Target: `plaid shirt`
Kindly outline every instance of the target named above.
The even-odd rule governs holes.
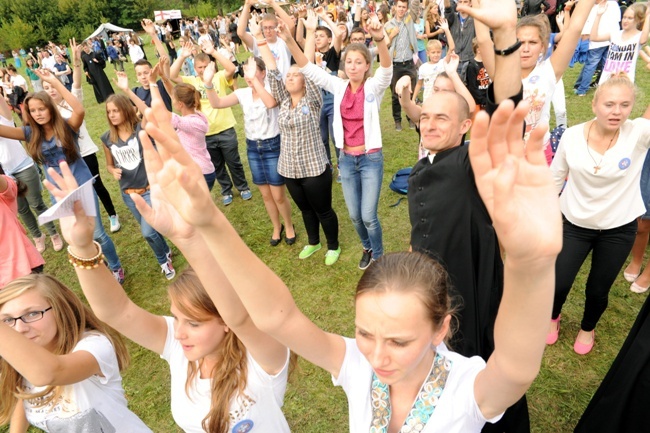
[[[271,92],[279,105],[278,122],[281,134],[281,149],[277,169],[279,174],[285,177],[295,179],[319,176],[327,168],[328,162],[320,133],[320,114],[322,103],[321,92],[311,80],[305,79],[306,93],[296,106],[292,107],[291,97],[285,88],[279,71],[275,69],[266,71]]]

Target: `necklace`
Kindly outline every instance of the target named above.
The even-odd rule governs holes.
[[[589,139],[591,130],[595,121],[592,122],[588,130],[587,139],[586,137],[587,150],[590,157],[593,161],[595,165],[594,166],[594,174],[597,174],[601,168],[601,164],[603,161],[606,153],[610,148],[614,140],[618,135],[620,131],[620,128],[615,132],[613,136],[610,140],[607,147],[603,153],[603,155],[597,163],[595,159],[591,153],[589,146]]]

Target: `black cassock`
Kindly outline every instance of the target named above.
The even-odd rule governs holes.
[[[94,52],[89,53],[83,52],[82,51],[81,56],[84,70],[91,76],[87,80],[92,86],[98,103],[103,103],[114,91],[109,80],[104,71],[105,61],[100,55]]]
[[[459,325],[450,344],[452,350],[468,357],[479,355],[486,361],[494,349],[494,324],[502,294],[503,284],[503,266],[497,237],[491,219],[475,185],[475,180],[468,156],[468,146],[458,146],[436,154],[432,163],[427,157],[420,160],[414,167],[409,178],[408,189],[409,215],[412,228],[411,243],[413,251],[424,253],[442,263],[448,272],[455,291],[452,295],[461,303],[457,316]],[[482,432],[498,432],[519,433],[531,431],[525,396],[507,411],[497,424],[486,424]]]

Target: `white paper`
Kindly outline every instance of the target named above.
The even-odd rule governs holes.
[[[96,217],[96,210],[93,185],[94,177],[83,184],[59,201],[38,217],[38,223],[41,225],[65,217],[74,216],[74,211],[73,206],[75,201],[80,201],[87,216]]]

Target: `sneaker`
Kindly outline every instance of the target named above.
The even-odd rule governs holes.
[[[164,273],[166,280],[170,280],[174,278],[176,273],[173,267],[171,260],[169,260],[169,261],[161,265],[162,273]]]
[[[62,250],[64,245],[62,239],[59,234],[51,235],[51,239],[53,246],[54,251],[60,251]]]
[[[110,230],[113,234],[114,233],[120,230],[121,226],[118,215],[116,214],[117,215],[109,216],[110,226]]]
[[[168,253],[166,255],[167,261],[170,262],[172,261],[172,249],[170,248]]]
[[[328,250],[325,257],[325,265],[330,266],[337,262],[341,253],[341,248],[339,247],[338,249],[334,250]]]
[[[396,121],[395,124],[395,130],[399,132],[400,131],[402,131],[402,128],[401,121]]]
[[[299,255],[299,259],[305,259],[309,257],[322,248],[320,243],[316,245],[306,245],[303,249]]]
[[[364,270],[368,268],[372,261],[372,250],[368,250],[364,249],[362,255],[362,257],[359,263],[359,269]]]
[[[222,202],[224,206],[228,206],[229,205],[233,202],[233,198],[232,194],[222,195]]]
[[[240,193],[243,200],[249,200],[252,198],[252,194],[251,190],[247,189],[248,190],[241,191],[241,193]]]
[[[33,238],[35,245],[36,248],[39,253],[43,253],[45,251],[46,247],[45,241],[47,236],[43,233],[40,237],[34,238]]]
[[[125,273],[123,268],[121,266],[120,268],[116,270],[112,270],[112,273],[114,277],[121,286],[124,282],[125,278]]]

